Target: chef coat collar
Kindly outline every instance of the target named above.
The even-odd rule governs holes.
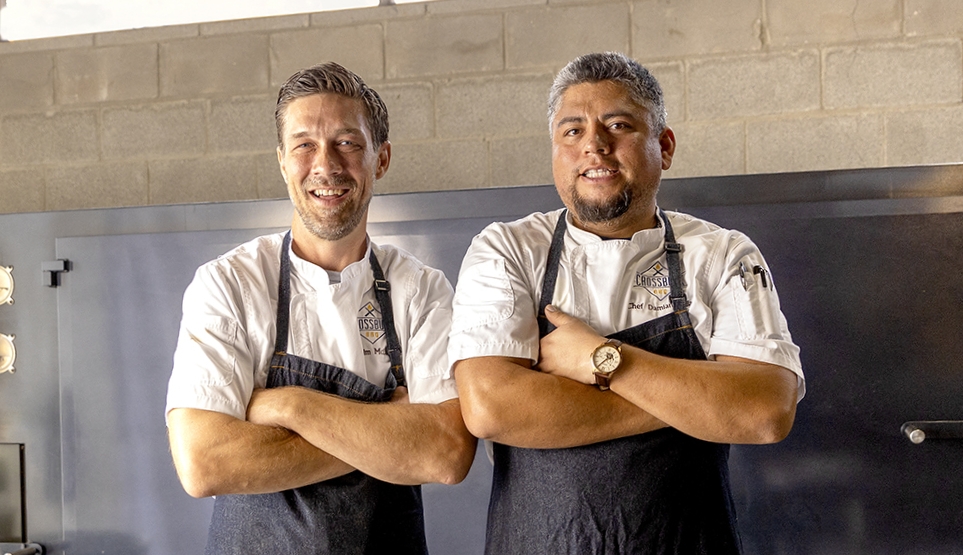
[[[369,236],[366,236],[366,247],[364,255],[358,260],[350,264],[341,271],[341,283],[331,283],[327,271],[319,266],[298,256],[294,251],[293,244],[289,248],[292,274],[297,276],[301,281],[317,289],[327,286],[338,286],[342,284],[349,283],[371,273],[369,258],[373,244]]]
[[[657,245],[661,245],[664,241],[664,224],[661,215],[661,211],[656,206],[656,214],[657,226],[654,228],[644,229],[634,233],[629,240],[641,249],[650,249]],[[595,243],[600,243],[606,241],[594,233],[578,228],[574,223],[570,210],[564,210],[567,226],[567,231],[570,237],[578,245],[585,246]]]

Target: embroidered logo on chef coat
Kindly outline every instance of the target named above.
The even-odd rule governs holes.
[[[668,273],[668,269],[661,261],[657,261],[645,271],[637,273],[635,278],[634,287],[645,289],[659,301],[663,300],[670,294],[670,286]]]
[[[372,302],[368,302],[359,310],[358,321],[359,332],[361,336],[372,344],[380,340],[385,335],[383,322],[381,313]]]

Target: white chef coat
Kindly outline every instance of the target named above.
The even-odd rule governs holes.
[[[682,213],[666,212],[677,240],[684,246],[682,261],[690,314],[698,338],[707,356],[728,355],[774,364],[792,370],[799,377],[798,399],[804,395],[805,385],[797,346],[792,342],[768,266],[756,246],[743,234]],[[552,234],[562,210],[546,213],[536,213],[511,223],[493,223],[475,237],[463,261],[453,305],[453,319],[449,347],[449,362],[483,356],[499,356],[537,360],[539,344],[536,316]],[[659,227],[639,231],[629,240],[606,240],[573,226],[570,215],[552,304],[586,322],[601,335],[609,335],[672,312],[664,247],[664,229],[659,218]],[[740,274],[740,262],[744,270],[745,282]],[[765,274],[752,272],[758,266]]]
[[[259,237],[200,267],[184,295],[182,320],[169,384],[166,413],[175,408],[196,408],[225,413],[243,420],[254,387],[265,387],[268,368],[275,346],[277,299],[283,233]],[[342,270],[339,283],[331,283],[325,270],[300,258],[291,250],[291,296],[288,353],[349,370],[382,388],[390,366],[368,255]],[[442,271],[427,267],[407,252],[389,245],[380,247],[369,241],[391,286],[394,320],[401,348],[410,403],[439,403],[458,396],[446,357],[446,341],[450,326],[452,289]]]

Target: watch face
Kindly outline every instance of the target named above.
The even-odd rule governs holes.
[[[621,352],[615,347],[608,344],[604,344],[595,350],[593,354],[593,363],[597,371],[604,373],[610,373],[615,371],[621,362]]]

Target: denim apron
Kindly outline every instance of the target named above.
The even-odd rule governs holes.
[[[652,432],[574,448],[558,449],[523,449],[494,443],[494,469],[485,552],[490,555],[557,554],[731,555],[741,552],[729,482],[728,465],[729,446],[699,440],[668,427]],[[665,249],[670,278],[670,297],[674,312],[608,336],[657,354],[674,358],[707,359],[691,323],[684,289],[680,256],[683,245],[676,243],[669,219],[660,211],[665,228]],[[555,228],[539,305],[540,337],[555,329],[544,316],[545,307],[552,301],[566,229],[566,212],[562,213]]]
[[[389,484],[355,470],[347,475],[303,487],[267,494],[217,496],[205,555],[264,555],[278,553],[293,555],[329,554],[334,555],[427,554],[420,486],[404,486]],[[376,299],[381,309],[391,367],[384,387],[379,387],[347,370],[287,353],[290,288],[290,231],[282,243],[275,353],[272,358],[266,387],[301,386],[350,399],[365,402],[388,402],[397,387],[405,385],[400,345],[395,331],[388,283],[373,251],[369,258],[374,280]]]

